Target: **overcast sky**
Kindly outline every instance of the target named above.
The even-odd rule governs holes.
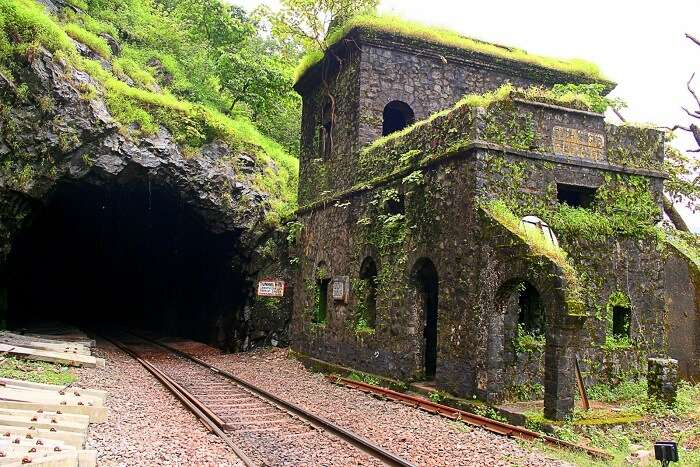
[[[406,18],[453,29],[467,36],[519,47],[530,52],[564,58],[577,57],[597,63],[606,75],[619,84],[611,95],[623,98],[629,106],[623,113],[628,120],[672,126],[676,122],[686,123],[689,119],[680,109],[681,104],[692,107],[694,102],[684,86],[693,71],[698,71],[697,88],[700,92],[700,49],[683,36],[687,32],[700,38],[700,0],[672,0],[665,2],[646,0],[590,0],[575,3],[558,0],[490,0],[470,2],[465,0],[381,0],[379,12],[396,14]],[[683,215],[694,230],[700,232],[700,213],[694,215],[684,210]],[[692,148],[692,142],[686,135],[680,134],[676,145],[681,149]],[[259,0],[228,0],[250,9],[263,2]],[[264,1],[274,8],[275,0]]]

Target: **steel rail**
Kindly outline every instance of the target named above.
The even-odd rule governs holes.
[[[230,438],[222,429],[223,421],[214,414],[193,396],[154,365],[141,357],[135,352],[121,342],[105,336],[101,336],[137,361],[143,366],[162,384],[176,396],[203,424],[208,430],[214,433],[222,439],[226,445],[230,447],[243,463],[247,467],[259,467],[259,465],[249,458]]]
[[[334,375],[327,375],[326,379],[333,383],[376,395],[439,415],[483,428],[494,433],[505,436],[528,441],[541,440],[548,444],[563,448],[584,452],[592,457],[604,460],[613,460],[613,456],[604,451],[561,440],[557,438],[532,431],[522,427],[512,425],[441,404],[436,403],[424,398],[410,395],[362,382],[351,380]]]
[[[314,414],[263,389],[223,369],[217,367],[197,357],[157,340],[128,331],[129,333],[137,337],[160,346],[182,357],[197,363],[227,378],[262,399],[277,406],[283,410],[306,421],[318,429],[326,431],[347,442],[362,451],[380,460],[386,465],[406,467],[415,467],[415,465],[395,454],[374,443],[368,439],[340,426],[325,418]]]

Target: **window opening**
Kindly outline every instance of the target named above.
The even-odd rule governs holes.
[[[383,126],[382,135],[386,136],[390,134],[401,130],[413,124],[415,120],[414,112],[407,103],[400,101],[392,101],[385,106],[383,113]]]
[[[362,312],[359,317],[363,320],[367,327],[374,328],[376,321],[376,311],[377,289],[376,281],[377,275],[377,267],[375,262],[372,257],[367,257],[363,262],[360,271],[360,278],[362,281],[363,295]]]
[[[560,203],[565,203],[572,207],[589,208],[592,204],[595,198],[596,188],[583,186],[563,184],[557,183],[557,198]]]

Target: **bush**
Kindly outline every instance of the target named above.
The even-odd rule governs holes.
[[[69,23],[64,26],[65,32],[73,39],[88,46],[91,50],[103,58],[108,59],[112,58],[112,50],[104,39],[84,29],[76,23]]]

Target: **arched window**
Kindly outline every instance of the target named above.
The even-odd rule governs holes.
[[[376,323],[376,311],[377,289],[376,278],[377,280],[377,267],[375,262],[372,257],[366,257],[363,262],[360,269],[360,278],[362,282],[361,287],[362,296],[357,298],[363,301],[359,304],[361,312],[358,317],[364,320],[368,327],[374,328]]]
[[[320,324],[327,322],[328,298],[328,289],[331,280],[324,261],[320,261],[318,265],[315,276],[316,276],[315,304],[314,311],[313,322]]]
[[[392,101],[385,106],[383,113],[383,130],[382,135],[385,136],[405,128],[413,124],[415,120],[414,112],[407,103],[400,101]]]
[[[333,109],[330,102],[326,102],[322,108],[321,121],[321,125],[319,129],[319,156],[326,159],[330,154],[332,149],[333,115]]]

